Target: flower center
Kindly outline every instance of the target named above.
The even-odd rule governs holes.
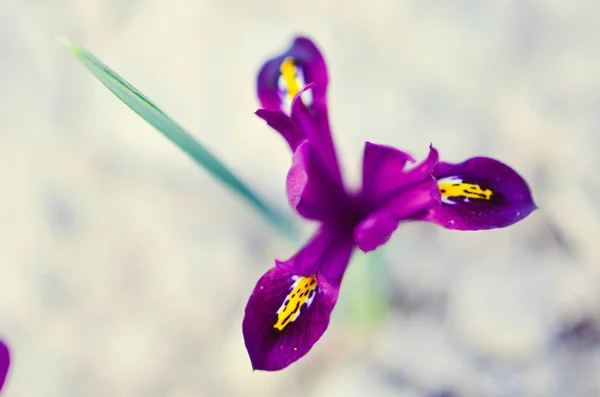
[[[477,184],[465,183],[460,179],[456,177],[450,177],[439,180],[438,183],[443,202],[449,204],[453,204],[455,203],[447,198],[452,197],[460,198],[467,202],[471,199],[482,200],[491,200],[493,192],[489,189],[483,189]]]
[[[293,276],[294,282],[290,288],[290,292],[286,297],[283,303],[277,311],[277,322],[274,324],[273,328],[283,331],[285,327],[298,318],[304,306],[309,307],[314,300],[317,290],[316,276],[305,277]]]

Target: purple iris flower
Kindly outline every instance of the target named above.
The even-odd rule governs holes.
[[[255,113],[282,135],[293,153],[292,164],[287,177],[287,195],[290,204],[302,217],[319,222],[319,227],[310,240],[296,254],[286,261],[279,261],[260,278],[247,303],[243,325],[245,343],[254,369],[274,371],[285,368],[305,355],[320,338],[327,328],[331,313],[336,303],[343,276],[355,247],[365,252],[374,250],[389,240],[401,221],[420,220],[432,222],[449,229],[476,230],[507,227],[523,219],[536,209],[529,187],[522,177],[505,164],[491,158],[476,157],[457,164],[438,162],[438,150],[430,147],[427,158],[415,165],[415,160],[408,154],[392,147],[367,142],[364,150],[361,188],[355,193],[344,186],[328,120],[326,93],[328,78],[325,61],[315,44],[307,38],[298,37],[287,51],[265,63],[258,76],[258,95],[263,108]]]
[[[10,362],[10,354],[8,349],[6,345],[0,339],[0,391],[4,384],[8,370]]]

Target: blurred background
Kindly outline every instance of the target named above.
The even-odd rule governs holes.
[[[514,396],[600,396],[600,214],[600,155],[600,2],[547,0],[500,1],[376,0],[371,2],[326,0],[281,1],[187,0],[0,0],[0,336],[10,344],[14,359],[4,396],[170,396],[399,396],[403,397]],[[540,210],[512,228],[486,232],[452,232],[427,224],[403,224],[385,249],[370,256],[355,256],[328,331],[307,357],[280,373],[252,372],[240,331],[245,303],[258,277],[278,259],[287,259],[300,246],[284,238],[106,90],[54,39],[57,33],[86,47],[157,103],[273,203],[285,209],[284,180],[291,158],[283,140],[256,117],[255,76],[263,61],[285,49],[298,32],[312,36],[326,56],[330,73],[330,115],[347,182],[356,184],[364,141],[390,144],[422,158],[432,141],[447,162],[479,155],[496,157],[514,167],[529,181]],[[298,220],[306,239],[315,226]]]

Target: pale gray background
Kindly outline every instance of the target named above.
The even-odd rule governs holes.
[[[0,0],[0,335],[10,343],[15,360],[3,395],[18,397],[172,396],[600,396],[600,335],[596,323],[600,315],[600,214],[598,172],[600,164],[600,1],[551,0],[495,1],[389,0],[361,1],[317,0],[287,1],[181,0]],[[311,34],[326,55],[331,75],[330,104],[332,123],[348,182],[356,182],[364,140],[394,145],[422,159],[432,141],[446,160],[459,161],[474,155],[496,156],[516,168],[530,183],[541,210],[513,228],[481,233],[448,232],[427,224],[403,225],[383,253],[395,288],[390,295],[391,311],[383,321],[370,325],[350,314],[354,302],[372,298],[353,295],[347,284],[327,334],[305,359],[281,373],[252,373],[241,335],[242,308],[255,282],[276,257],[284,260],[298,247],[287,242],[100,85],[54,40],[57,33],[85,46],[147,94],[273,202],[285,208],[284,179],[291,158],[282,140],[253,114],[258,105],[254,91],[255,75],[263,60],[287,47],[294,33]],[[578,332],[564,332],[578,324]]]

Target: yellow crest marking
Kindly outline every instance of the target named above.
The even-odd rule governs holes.
[[[315,298],[317,286],[316,278],[315,276],[305,277],[299,277],[295,276],[295,280],[288,295],[286,297],[283,303],[277,311],[277,322],[272,326],[282,332],[287,325],[288,325],[299,317],[301,309],[305,306],[310,306]]]
[[[301,88],[298,83],[297,68],[293,58],[291,57],[286,57],[280,66],[280,72],[284,82],[287,89],[287,94],[290,99],[294,97],[300,90]]]
[[[452,179],[446,178],[439,181],[438,185],[443,199],[447,197],[460,197],[468,199],[487,200],[491,200],[493,191],[489,189],[483,189],[477,184],[464,183],[458,179]]]

